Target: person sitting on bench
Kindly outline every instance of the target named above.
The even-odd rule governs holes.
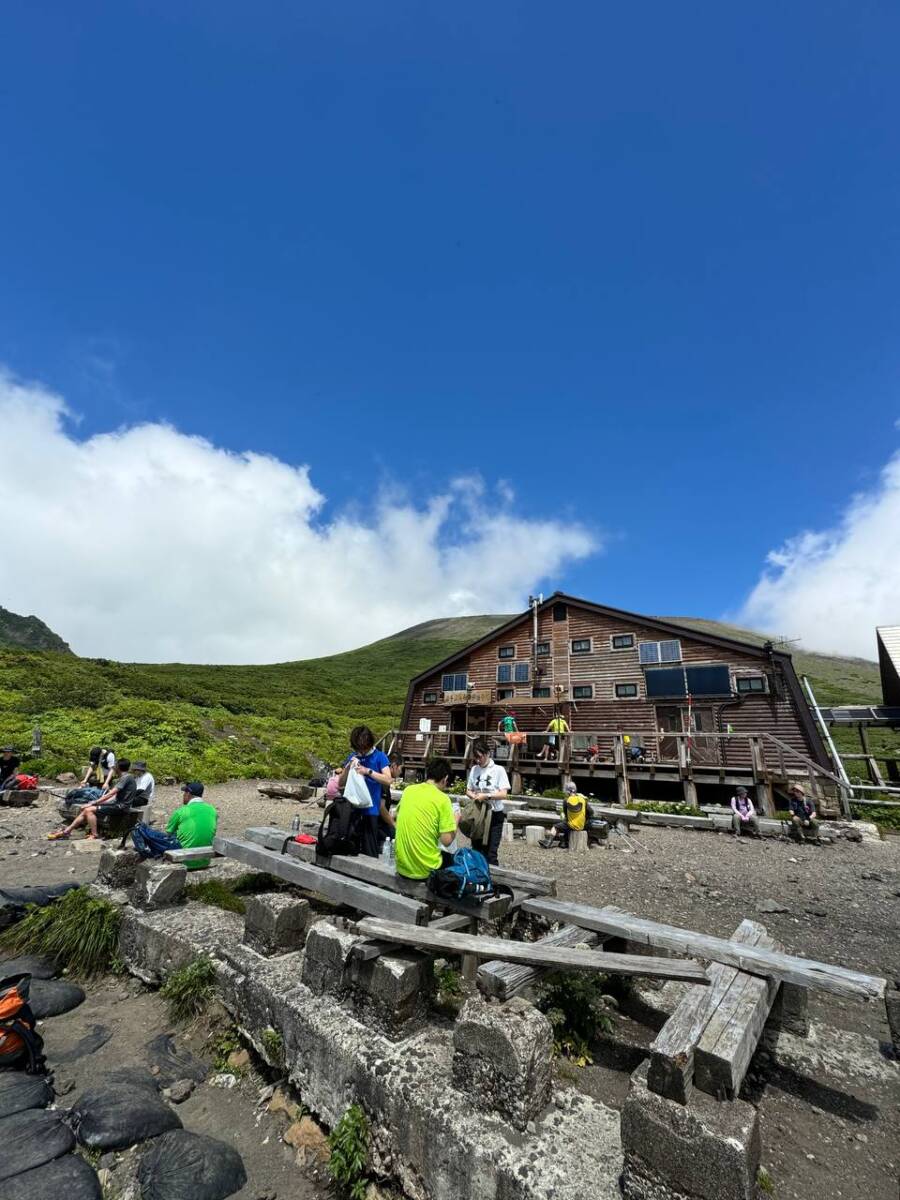
[[[580,832],[586,830],[588,823],[588,802],[586,797],[578,792],[575,784],[571,781],[564,784],[565,797],[563,804],[563,823],[550,829],[547,838],[540,843],[543,848],[550,848],[556,845],[568,849],[570,831]]]
[[[47,835],[49,840],[58,840],[68,838],[75,829],[86,824],[89,830],[88,839],[96,839],[98,835],[98,816],[124,812],[131,808],[137,789],[136,781],[130,771],[130,759],[122,758],[117,761],[115,769],[117,776],[115,783],[101,795],[97,802],[86,805],[68,826],[63,829]]]
[[[433,870],[439,870],[451,856],[442,853],[442,848],[451,846],[456,836],[457,820],[447,792],[451,770],[450,762],[444,758],[435,758],[426,763],[426,782],[411,785],[404,789],[396,814],[395,857],[397,874],[405,878],[417,880],[427,879]]]
[[[789,804],[791,816],[791,836],[799,840],[817,840],[819,827],[814,801],[806,797],[802,786],[795,784],[789,788]]]
[[[217,811],[214,806],[203,799],[205,790],[202,782],[192,781],[184,784],[182,790],[182,806],[174,811],[166,827],[166,833],[174,836],[182,849],[212,846],[217,830]],[[209,857],[186,862],[187,869],[200,869],[209,865]]]
[[[16,786],[18,769],[20,765],[20,759],[15,753],[14,746],[3,746],[0,755],[0,792],[7,790],[14,790]]]
[[[745,832],[749,833],[758,838],[761,836],[759,822],[753,803],[744,787],[738,787],[730,803],[732,814],[731,824],[733,834],[738,837]]]

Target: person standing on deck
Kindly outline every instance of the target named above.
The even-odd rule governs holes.
[[[557,757],[561,756],[564,736],[569,732],[569,725],[557,708],[554,716],[550,721],[545,731],[548,735],[547,741],[537,756],[539,758],[547,758],[552,748]]]
[[[344,763],[339,782],[339,788],[342,793],[350,771],[354,770],[363,777],[371,797],[371,806],[361,814],[364,819],[361,823],[362,839],[361,854],[372,857],[379,857],[379,818],[382,817],[390,829],[395,828],[395,820],[388,807],[382,804],[382,786],[390,787],[393,779],[387,754],[375,748],[375,738],[370,728],[364,725],[353,727],[350,736],[351,751]]]
[[[512,733],[518,732],[518,730],[515,713],[508,712],[498,721],[497,732],[506,735]]]
[[[505,816],[503,801],[509,795],[510,785],[506,769],[496,764],[491,756],[491,747],[487,741],[479,738],[472,744],[474,764],[470,770],[467,783],[467,796],[480,805],[489,805],[491,809],[490,821],[483,841],[472,840],[473,848],[482,852],[490,865],[499,865],[498,853]]]

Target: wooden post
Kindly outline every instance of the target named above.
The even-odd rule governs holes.
[[[570,853],[581,854],[586,854],[589,848],[588,843],[588,834],[586,830],[577,831],[571,829],[569,833],[568,849]]]
[[[699,808],[697,789],[693,777],[687,735],[676,735],[676,740],[678,753],[679,771],[683,788],[684,802],[695,808]]]
[[[620,804],[627,805],[631,800],[630,788],[627,773],[627,768],[623,736],[620,732],[614,735],[614,759],[617,784],[618,799]]]
[[[760,740],[757,736],[751,736],[749,740],[753,777],[756,796],[756,806],[764,816],[774,816],[775,809],[773,789],[765,765]]]
[[[858,729],[861,744],[866,760],[870,781],[877,786],[884,787],[884,781],[876,760],[871,752],[865,727],[860,722]]]
[[[479,961],[477,956],[467,954],[462,956],[461,964],[463,978],[471,985],[475,985]],[[478,936],[478,919],[472,916],[469,920],[469,927],[468,931],[471,935]]]

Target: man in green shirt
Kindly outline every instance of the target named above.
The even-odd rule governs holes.
[[[204,785],[199,782],[188,782],[183,787],[182,794],[183,800],[182,807],[174,811],[166,827],[166,832],[175,836],[183,849],[211,846],[216,833],[217,823],[217,811],[214,806],[203,801]],[[202,858],[186,862],[187,869],[198,869],[209,866],[209,858]]]
[[[456,836],[457,820],[447,793],[451,769],[450,764],[445,758],[437,758],[429,761],[426,767],[426,782],[405,787],[396,815],[395,855],[397,873],[406,878],[418,880],[426,879],[430,873],[443,865],[441,846],[449,846]]]

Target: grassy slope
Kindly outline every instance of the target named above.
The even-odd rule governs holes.
[[[355,651],[318,659],[265,666],[141,665],[82,659],[66,654],[0,650],[0,741],[28,747],[35,723],[43,730],[44,755],[39,766],[44,774],[80,766],[91,743],[107,742],[117,750],[148,759],[158,775],[196,776],[213,781],[235,776],[308,774],[307,750],[333,761],[345,750],[348,728],[362,720],[380,733],[398,721],[409,678],[486,633],[507,618],[495,616],[429,622]],[[874,701],[880,696],[876,664],[817,655],[796,655],[798,668],[810,675],[821,702]],[[738,631],[709,622],[683,622],[736,635]]]

